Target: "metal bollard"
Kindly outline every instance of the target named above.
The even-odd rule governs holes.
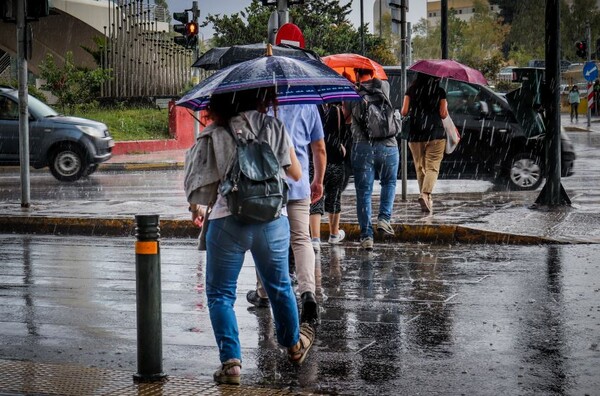
[[[135,382],[151,382],[163,380],[166,376],[163,372],[162,361],[161,277],[160,269],[159,230],[159,215],[135,215],[136,227],[135,232],[137,240],[135,245],[136,261],[136,302],[137,324],[137,365],[138,371],[133,377]]]

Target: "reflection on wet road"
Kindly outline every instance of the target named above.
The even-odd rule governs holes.
[[[254,285],[254,267],[249,255],[239,279],[237,310],[244,358],[243,383],[317,392],[344,394],[595,394],[600,387],[599,365],[600,287],[599,246],[549,246],[457,245],[434,246],[422,244],[379,245],[373,254],[362,253],[356,244],[348,243],[337,248],[324,244],[319,260],[318,296],[322,303],[322,320],[314,350],[299,370],[289,364],[283,351],[277,346],[269,310],[249,308],[244,296]],[[3,346],[0,359],[21,359],[52,363],[70,363],[135,371],[135,261],[132,239],[13,235],[0,235],[0,338]],[[219,362],[204,296],[204,254],[195,250],[195,240],[162,240],[161,245],[163,300],[163,347],[165,372],[177,376],[209,378]]]

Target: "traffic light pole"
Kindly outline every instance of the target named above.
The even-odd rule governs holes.
[[[20,165],[21,187],[21,207],[26,208],[30,207],[30,187],[29,158],[29,130],[28,107],[28,99],[27,72],[28,68],[26,55],[27,51],[27,24],[25,12],[25,1],[17,1],[17,38],[19,101],[19,151]]]
[[[591,52],[589,46],[591,43],[591,29],[590,22],[586,20],[586,37],[588,45],[587,54],[587,62],[591,61]],[[590,129],[591,125],[591,107],[588,102],[587,109],[587,126],[588,130]],[[586,96],[589,101],[589,95],[587,91],[586,92]],[[588,89],[591,84],[592,83],[588,82]],[[597,106],[597,102],[593,105]]]
[[[194,115],[194,136],[196,140],[199,136],[200,132],[200,112],[195,110]],[[199,27],[199,15],[198,2],[193,0],[192,5],[192,21],[196,23]],[[196,40],[194,51],[194,62],[198,59],[199,55],[200,41],[200,35],[196,34],[195,40]],[[199,82],[199,68],[192,68],[192,83],[195,87]]]

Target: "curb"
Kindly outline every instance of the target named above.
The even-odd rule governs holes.
[[[393,224],[395,236],[385,236],[375,235],[375,242],[422,242],[439,244],[444,243],[489,244],[532,245],[539,244],[568,244],[587,243],[582,241],[566,241],[544,237],[503,233],[483,230],[457,225],[427,225]],[[0,229],[10,230],[14,233],[65,235],[106,236],[135,236],[135,220],[119,218],[107,219],[68,217],[0,216]],[[168,238],[197,238],[200,230],[188,220],[166,219],[160,219],[160,236]],[[346,232],[347,240],[358,242],[360,233],[359,225],[355,223],[342,223],[339,227]],[[321,223],[321,229],[322,237],[328,233],[328,223]]]
[[[130,162],[128,163],[104,163],[100,165],[98,170],[103,171],[129,171],[150,170],[154,171],[169,170],[179,170],[184,168],[184,162],[167,162],[145,163],[138,163]]]

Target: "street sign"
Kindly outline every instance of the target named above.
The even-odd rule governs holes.
[[[276,35],[275,40],[276,45],[283,43],[293,45],[301,48],[305,48],[305,41],[302,32],[298,26],[292,23],[286,23],[280,27]]]
[[[583,75],[586,80],[587,81],[591,82],[597,79],[598,79],[599,74],[597,65],[596,65],[595,61],[589,61],[584,64],[583,71]]]

